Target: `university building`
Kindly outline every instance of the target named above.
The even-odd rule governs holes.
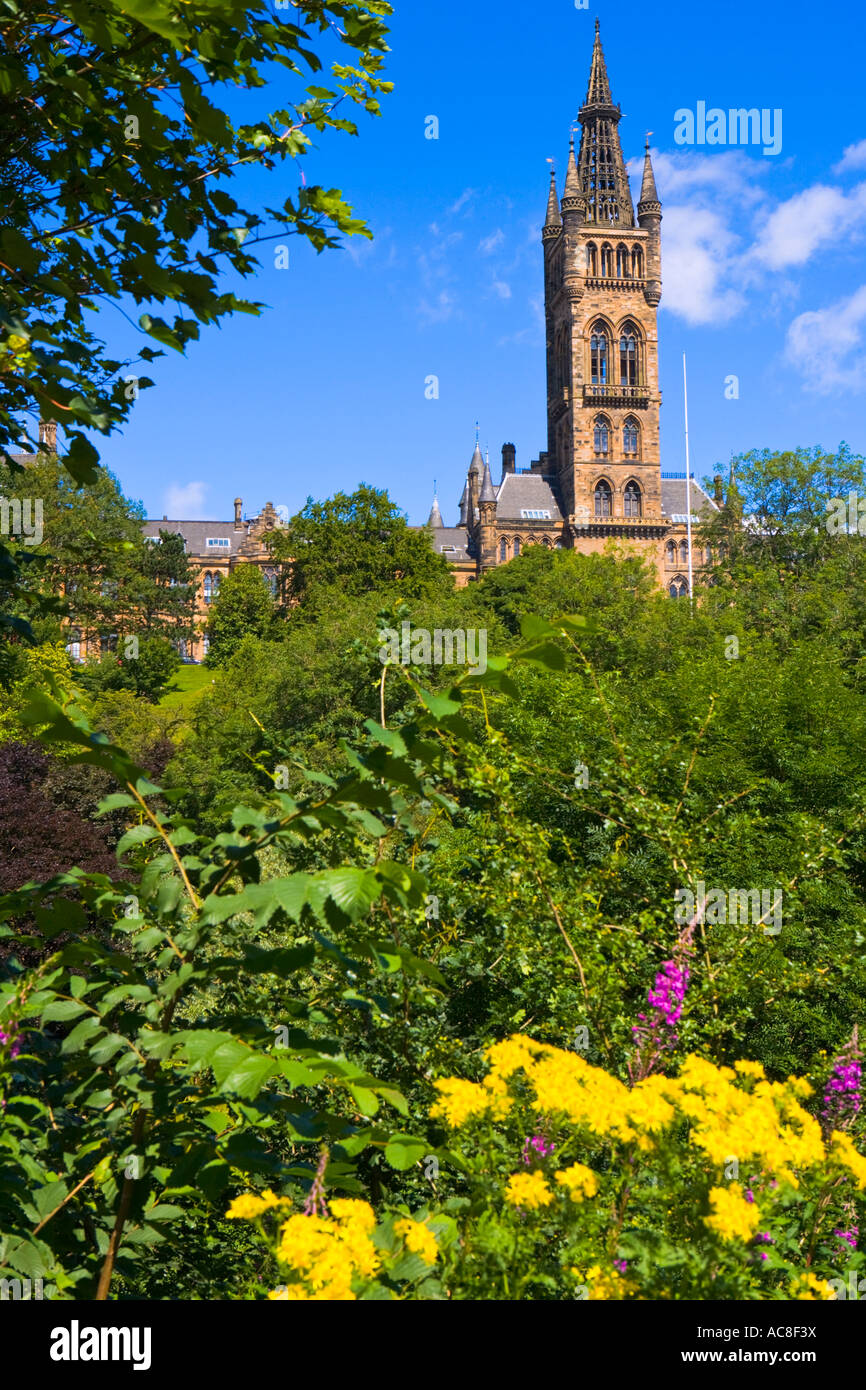
[[[686,474],[661,472],[657,318],[662,292],[661,245],[662,212],[647,141],[640,197],[635,212],[619,135],[621,108],[613,102],[597,21],[587,95],[578,117],[581,129],[578,153],[572,136],[562,197],[553,171],[542,235],[546,319],[547,447],[528,469],[518,469],[514,444],[503,445],[501,477],[496,484],[477,442],[459,505],[458,525],[446,527],[436,498],[429,517],[435,548],[449,560],[461,586],[515,557],[530,545],[574,549],[584,553],[603,550],[612,542],[654,564],[660,583],[675,597],[688,593]],[[691,480],[691,511],[695,520],[717,509],[722,500],[720,478],[712,500]],[[709,557],[693,550],[693,567],[698,571]]]
[[[661,210],[647,141],[640,196],[635,210],[619,136],[621,108],[613,102],[597,21],[586,100],[579,112],[579,150],[572,135],[562,196],[552,171],[542,240],[546,325],[547,447],[527,470],[518,468],[514,444],[503,444],[500,482],[495,483],[477,441],[460,500],[458,525],[446,526],[436,498],[427,523],[434,548],[448,560],[459,587],[476,580],[533,545],[597,553],[613,545],[621,552],[637,553],[655,569],[660,583],[674,598],[688,594],[686,474],[661,472],[657,310],[662,296]],[[242,499],[235,498],[233,521],[149,520],[144,534],[156,543],[161,530],[182,535],[188,558],[200,571],[195,638],[181,645],[184,658],[200,662],[207,653],[206,618],[226,574],[239,563],[258,564],[276,593],[280,573],[264,541],[282,520],[270,501],[255,517],[244,517]],[[721,479],[717,477],[713,499],[690,479],[693,526],[722,505]],[[711,557],[694,545],[692,563],[696,575]],[[99,654],[89,639],[79,644],[81,656]],[[43,425],[44,441],[53,446],[55,425]]]

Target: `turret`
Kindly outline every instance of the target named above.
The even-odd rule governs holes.
[[[488,461],[484,466],[479,502],[480,526],[480,544],[479,548],[480,568],[482,573],[494,567],[496,563],[496,493],[493,485]]]
[[[650,151],[649,139],[647,138],[641,195],[638,204],[638,222],[640,227],[650,233],[647,242],[647,284],[645,290],[645,297],[648,303],[654,307],[659,304],[662,290],[661,279],[661,235],[662,207],[656,187]]]

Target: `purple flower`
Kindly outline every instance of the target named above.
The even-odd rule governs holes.
[[[522,1160],[525,1166],[531,1166],[534,1154],[543,1159],[554,1153],[556,1146],[542,1134],[537,1134],[525,1139],[522,1155]]]
[[[684,928],[677,939],[673,958],[663,963],[647,996],[651,1014],[638,1014],[639,1024],[631,1026],[637,1045],[637,1055],[629,1070],[632,1082],[642,1079],[656,1070],[663,1053],[675,1047],[678,1040],[677,1026],[681,1018],[690,975],[686,960],[692,955],[695,919]]]
[[[854,1227],[849,1230],[835,1230],[834,1234],[840,1242],[847,1244],[852,1250],[856,1250],[859,1232],[857,1227]]]
[[[855,1026],[851,1038],[834,1061],[834,1068],[825,1088],[822,1115],[822,1126],[826,1137],[834,1130],[844,1131],[850,1128],[859,1112],[861,1103],[860,1092],[862,1078],[857,1026]]]
[[[615,1268],[623,1275],[626,1273],[628,1264],[627,1260],[623,1259],[618,1261],[613,1262]]]

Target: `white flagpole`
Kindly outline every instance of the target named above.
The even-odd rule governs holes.
[[[687,528],[688,564],[688,583],[690,606],[693,612],[693,568],[691,512],[690,474],[689,435],[686,355],[684,352],[683,357],[684,392],[685,436],[686,476],[686,506]]]

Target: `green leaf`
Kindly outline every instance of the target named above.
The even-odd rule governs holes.
[[[43,1025],[49,1022],[66,1022],[88,1011],[87,1006],[75,1000],[57,1000],[44,1007],[41,1016],[41,1024]]]
[[[427,1154],[430,1147],[427,1141],[405,1134],[398,1133],[391,1137],[385,1149],[385,1158],[389,1165],[399,1171],[406,1171]]]

